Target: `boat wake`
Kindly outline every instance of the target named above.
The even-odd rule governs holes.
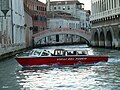
[[[109,58],[108,61],[110,63],[120,63],[120,58],[118,57],[114,57],[116,58]]]
[[[61,65],[57,64],[49,65],[38,65],[32,66],[22,67],[22,70],[36,70],[47,69],[60,68],[68,68],[66,67],[71,68],[76,68],[83,67],[96,66],[103,65],[107,63],[108,62],[97,62],[99,63],[86,64],[81,64],[67,65]]]

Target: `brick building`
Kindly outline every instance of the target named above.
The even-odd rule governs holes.
[[[34,34],[41,31],[45,30],[47,27],[47,18],[46,20],[47,15],[45,14],[47,14],[46,9],[46,4],[43,3],[37,0],[25,0],[24,4],[32,11],[33,27],[33,34]]]

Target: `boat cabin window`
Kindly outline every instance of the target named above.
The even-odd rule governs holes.
[[[51,56],[51,55],[50,51],[48,51],[44,50],[41,55],[42,56]]]
[[[78,55],[87,55],[88,53],[88,51],[84,50],[86,51],[81,51],[77,52],[80,54]]]
[[[40,55],[42,53],[40,52],[36,51],[35,50],[34,55]]]
[[[83,51],[79,50],[75,51],[69,51],[68,49],[67,54],[68,55],[87,55],[88,54],[87,51]]]
[[[59,56],[63,56],[65,54],[65,50],[63,49],[58,49],[54,50],[54,55]]]
[[[68,53],[66,54],[71,55],[78,55],[78,52],[76,51],[68,51]]]
[[[33,49],[32,52],[31,50],[29,54],[32,55],[34,53]]]
[[[28,54],[33,55],[40,55],[41,53],[41,51],[33,50]]]
[[[49,56],[49,53],[43,52],[41,56]]]

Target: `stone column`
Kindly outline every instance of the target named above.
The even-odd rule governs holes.
[[[50,0],[46,0],[47,7],[47,11],[50,11]]]

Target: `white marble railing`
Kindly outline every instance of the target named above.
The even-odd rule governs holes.
[[[116,8],[114,9],[113,9],[99,13],[95,14],[90,16],[90,19],[91,21],[94,20],[106,17],[120,14],[120,8]]]

